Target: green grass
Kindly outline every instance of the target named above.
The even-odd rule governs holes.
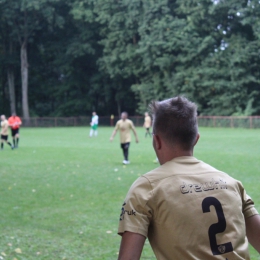
[[[144,129],[137,128],[140,139],[140,144],[132,142],[130,149],[130,165],[122,166],[122,153],[119,147],[118,135],[111,144],[109,138],[112,132],[112,128],[99,128],[99,136],[95,138],[88,138],[89,128],[79,127],[75,128],[21,128],[20,148],[13,151],[7,146],[0,153],[0,176],[1,180],[0,193],[0,255],[5,259],[11,260],[15,259],[46,259],[50,260],[67,259],[116,259],[121,238],[117,234],[117,228],[121,205],[130,186],[136,178],[157,166],[153,161],[155,157],[152,147],[150,138],[144,138]],[[260,210],[259,183],[259,174],[260,130],[202,128],[200,140],[195,150],[195,156],[221,170],[242,181],[247,191],[255,201],[257,210]],[[141,259],[156,259],[147,241]],[[250,247],[251,259],[260,259],[259,254]],[[22,253],[15,252],[17,248],[21,249]]]

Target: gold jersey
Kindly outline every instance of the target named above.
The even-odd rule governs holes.
[[[9,125],[7,120],[3,120],[2,122],[1,120],[1,129],[2,127],[1,131],[1,135],[7,136],[8,134],[8,127]]]
[[[149,116],[145,116],[144,123],[144,127],[146,128],[150,128],[151,126],[151,117]]]
[[[121,211],[118,233],[121,234],[126,231],[137,233],[147,237],[149,240],[157,259],[164,260],[176,259],[174,260],[214,259],[229,260],[250,259],[248,251],[248,241],[246,237],[245,224],[245,218],[258,214],[251,199],[246,193],[241,183],[228,175],[193,157],[178,157],[166,163],[154,170],[142,176],[135,181],[131,187],[127,195]]]
[[[132,121],[128,119],[122,120],[117,121],[115,128],[115,129],[120,131],[120,143],[126,143],[131,142],[131,129],[134,129],[134,126]]]

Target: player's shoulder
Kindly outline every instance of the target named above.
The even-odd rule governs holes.
[[[178,157],[171,160],[162,165],[143,175],[146,178],[152,183],[160,182],[162,180],[173,177],[180,178],[183,176],[190,176],[191,179],[195,175],[197,179],[201,175],[205,176],[206,174],[209,176],[222,176],[226,178],[236,180],[234,179],[226,173],[221,171],[206,163],[191,156],[185,156],[181,157]]]
[[[153,188],[152,184],[149,179],[146,178],[145,175],[142,175],[133,182],[129,190],[128,194],[134,194],[138,197],[142,197],[143,195],[148,193],[153,190]]]
[[[126,122],[129,124],[133,125],[133,121],[129,119],[126,119]]]

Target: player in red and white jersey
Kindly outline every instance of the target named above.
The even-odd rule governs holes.
[[[14,112],[10,118],[9,116],[8,123],[11,128],[11,132],[13,140],[13,146],[14,148],[18,148],[19,138],[19,129],[21,124],[22,126],[22,122],[20,118],[20,117],[17,116]]]

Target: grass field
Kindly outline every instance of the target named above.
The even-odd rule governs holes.
[[[136,178],[157,166],[153,162],[155,155],[152,149],[150,138],[144,138],[144,129],[137,129],[140,140],[139,144],[132,142],[130,149],[130,165],[125,166],[121,164],[123,158],[119,146],[118,135],[111,144],[109,138],[112,132],[112,128],[100,128],[98,138],[88,138],[89,128],[79,127],[77,128],[21,128],[20,148],[12,151],[7,145],[4,150],[0,152],[0,176],[1,180],[0,193],[0,259],[16,260],[25,260],[46,259],[50,260],[67,259],[73,260],[86,259],[116,259],[120,240],[117,234],[117,228],[121,205],[129,187]],[[260,130],[200,128],[201,138],[195,150],[195,156],[221,170],[242,181],[247,191],[253,198],[256,204],[256,208],[260,211],[259,180]],[[155,259],[147,241],[141,259]],[[259,254],[250,247],[251,259],[260,259]]]

